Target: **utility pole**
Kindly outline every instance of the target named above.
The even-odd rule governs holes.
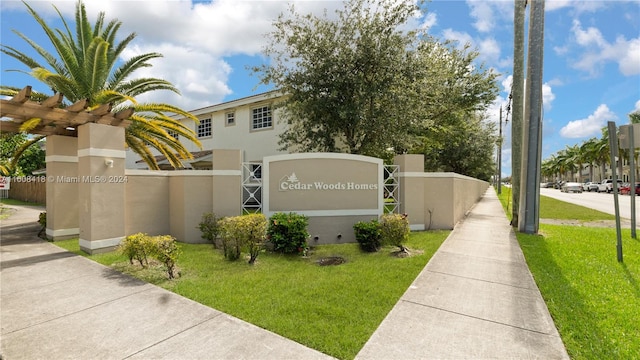
[[[520,232],[531,234],[537,234],[539,227],[539,210],[542,122],[542,91],[544,36],[544,0],[532,0],[530,10],[529,33],[527,60],[527,78],[525,94],[525,104],[523,128],[523,143],[521,181],[520,204],[518,222],[518,227]]]
[[[521,161],[522,147],[522,129],[524,105],[524,29],[525,13],[527,0],[514,0],[514,59],[511,92],[512,96],[512,122],[511,126],[512,132],[511,138],[512,158],[512,219],[511,226],[517,227],[518,221],[520,198]]]

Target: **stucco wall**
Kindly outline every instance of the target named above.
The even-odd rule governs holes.
[[[490,184],[484,181],[453,173],[423,173],[421,177],[423,182],[424,190],[424,212],[425,216],[424,221],[425,229],[453,229],[457,222],[463,219],[466,213],[482,196]],[[409,217],[411,221],[411,213]]]
[[[212,171],[193,171],[173,171],[169,179],[170,195],[169,199],[170,213],[170,234],[175,237],[180,241],[190,243],[202,243],[206,241],[201,238],[201,233],[197,227],[202,217],[202,213],[211,212],[213,195]]]
[[[140,232],[146,233],[150,235],[164,235],[170,233],[169,220],[170,211],[169,198],[169,177],[167,171],[127,170],[125,173],[127,177],[126,188],[126,201],[125,214],[126,222],[125,233],[129,235]]]

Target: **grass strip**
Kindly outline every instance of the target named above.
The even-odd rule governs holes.
[[[640,357],[640,342],[638,336],[640,328],[640,241],[631,238],[629,228],[622,232],[623,241],[624,263],[617,262],[616,251],[616,230],[609,228],[593,228],[581,226],[552,225],[542,224],[538,235],[515,233],[531,271],[557,327],[569,354],[572,359],[634,359]],[[540,216],[546,218],[574,219],[587,221],[600,220],[610,220],[612,216],[579,206],[541,196],[540,205]],[[500,198],[504,206],[508,195],[503,190]]]
[[[402,259],[390,254],[398,248],[386,247],[376,253],[363,253],[356,244],[325,245],[316,247],[308,258],[265,252],[259,256],[256,264],[252,266],[243,261],[232,262],[225,260],[221,252],[205,244],[180,244],[183,252],[178,261],[181,277],[170,282],[159,269],[142,269],[129,266],[127,259],[115,252],[88,256],[80,250],[77,239],[55,242],[61,247],[127,273],[203,304],[219,310],[340,359],[353,359],[449,234],[449,231],[412,232],[407,245],[415,255]],[[336,266],[320,266],[316,263],[321,257],[342,256],[347,262]]]

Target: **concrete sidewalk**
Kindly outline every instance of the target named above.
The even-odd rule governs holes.
[[[144,283],[86,259],[69,253],[36,237],[38,208],[16,207],[19,211],[1,225],[1,353],[4,360],[45,358],[106,359],[331,359],[326,355],[260,328],[152,285]],[[357,359],[565,359],[569,358],[494,191],[491,187],[482,199],[455,229],[359,353]]]
[[[243,321],[160,288],[119,273],[85,258],[69,253],[58,247],[36,237],[39,227],[35,222],[43,208],[16,207],[17,212],[8,219],[2,221],[0,250],[0,296],[1,356],[3,360],[26,359],[299,359],[332,359],[331,357]]]
[[[521,250],[492,186],[463,221],[457,226],[359,353],[356,359],[570,359],[546,306],[527,266]]]

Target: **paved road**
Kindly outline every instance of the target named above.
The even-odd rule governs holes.
[[[614,204],[614,198],[613,194],[592,192],[574,193],[564,193],[556,189],[540,188],[540,194],[542,195],[578,205],[590,208],[610,214],[615,215]],[[630,219],[631,217],[631,196],[627,195],[618,195],[619,200],[620,214],[621,218]],[[636,208],[636,218],[640,207],[640,196],[635,196]]]

